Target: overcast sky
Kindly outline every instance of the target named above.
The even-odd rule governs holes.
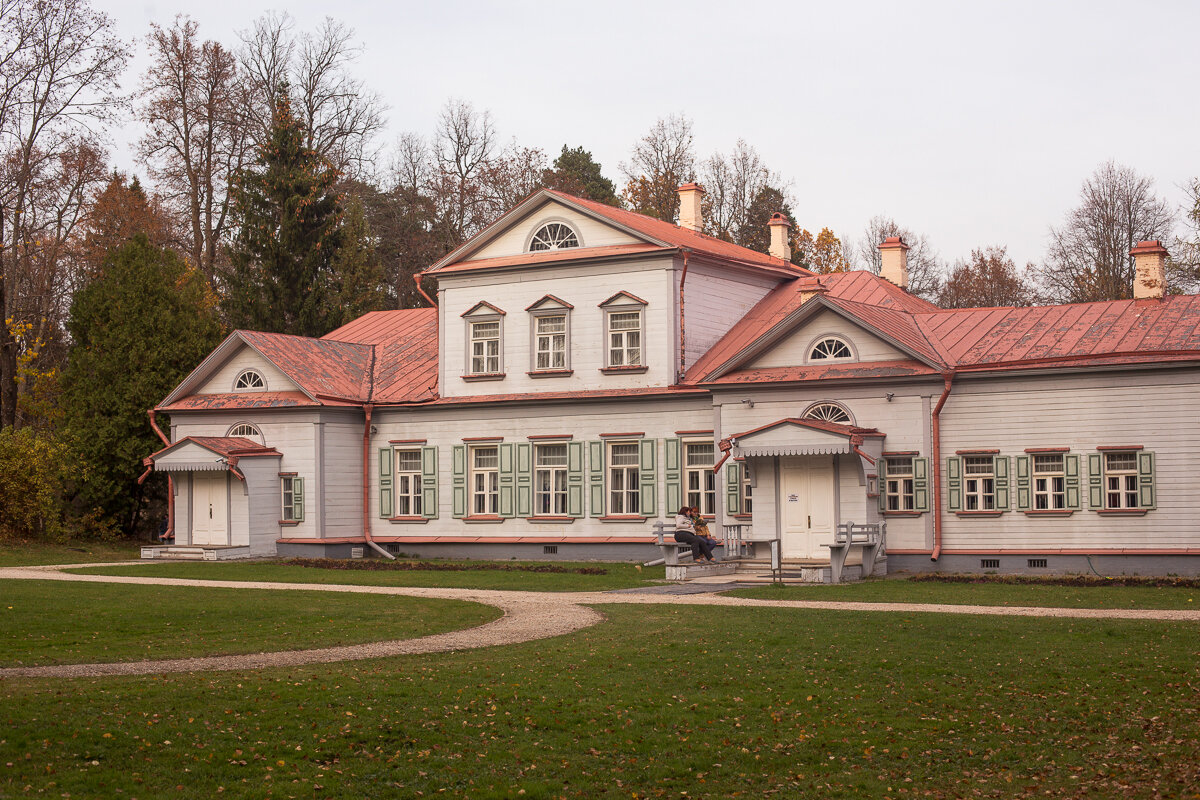
[[[199,21],[201,35],[234,47],[237,33],[268,9],[287,10],[306,31],[330,15],[353,28],[363,50],[356,69],[389,104],[387,142],[403,131],[431,132],[440,109],[451,96],[492,112],[499,134],[556,155],[563,144],[586,147],[619,186],[618,164],[658,117],[681,112],[693,120],[697,156],[730,151],[739,137],[756,147],[766,163],[792,181],[797,222],[813,231],[828,225],[845,241],[858,241],[869,217],[882,213],[928,238],[946,260],[965,257],[974,246],[1007,245],[1017,264],[1042,260],[1049,231],[1077,201],[1081,182],[1109,158],[1155,179],[1159,193],[1176,205],[1183,202],[1182,182],[1200,175],[1200,56],[1197,52],[1198,2],[824,2],[672,2],[609,0],[584,4],[506,0],[502,2],[260,2],[256,0],[92,0],[115,19],[122,36],[139,38],[127,85],[133,87],[146,63],[143,40],[151,22],[167,25],[180,12]],[[137,135],[133,127],[117,140],[117,163],[138,173],[128,141]]]

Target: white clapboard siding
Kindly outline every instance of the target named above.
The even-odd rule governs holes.
[[[827,311],[800,326],[767,351],[757,356],[749,366],[756,368],[798,366],[808,363],[808,352],[819,339],[827,335],[836,335],[847,341],[856,355],[858,361],[886,361],[912,358],[869,332],[834,313]]]
[[[565,222],[575,231],[580,240],[581,248],[589,248],[641,243],[641,240],[554,201],[549,201],[468,258],[473,260],[520,255],[526,251],[528,240],[537,229],[548,222]]]
[[[324,481],[325,537],[332,538],[362,535],[362,466],[363,422],[357,423],[330,423],[325,425],[324,444]],[[319,497],[313,493],[309,502],[315,504]],[[314,491],[319,491],[319,487],[314,487]]]
[[[693,266],[689,271],[684,284],[685,368],[689,367],[738,322],[776,285],[777,281],[753,276],[720,272],[713,267]]]
[[[389,522],[379,517],[379,469],[372,467],[370,491],[372,530],[378,536],[478,535],[482,537],[545,536],[577,537],[651,535],[650,523],[600,522],[590,516],[565,524],[535,523],[514,517],[498,524],[466,524],[452,517],[452,447],[471,437],[502,436],[505,443],[530,443],[529,436],[571,434],[574,441],[585,442],[585,509],[587,505],[586,442],[599,440],[602,433],[644,433],[646,438],[658,439],[655,458],[657,479],[656,517],[669,517],[676,509],[664,509],[664,439],[676,436],[676,431],[712,429],[713,415],[710,398],[678,399],[658,402],[627,400],[614,403],[578,403],[574,405],[545,405],[532,409],[493,406],[465,409],[414,410],[402,412],[379,411],[374,421],[378,431],[373,438],[373,451],[389,446],[388,440],[425,440],[427,445],[438,447],[439,518],[425,523]],[[722,499],[718,485],[718,503]]]
[[[891,451],[915,450],[927,454],[922,396],[915,394],[902,394],[902,387],[873,389],[869,396],[847,397],[835,387],[806,387],[798,389],[762,389],[755,387],[721,395],[721,436],[731,436],[785,419],[802,417],[806,409],[816,403],[837,402],[851,414],[853,423],[861,427],[875,428],[886,435],[883,449]],[[755,401],[753,407],[741,402],[738,398],[751,395]],[[893,401],[886,400],[886,391],[895,391]]]
[[[267,384],[265,391],[297,391],[298,387],[270,362],[250,347],[243,346],[217,369],[211,376],[195,393],[200,394],[216,394],[233,392],[236,378],[244,370],[252,368],[258,370]]]
[[[1084,509],[1068,517],[1036,517],[1012,510],[998,517],[964,518],[950,512],[946,516],[944,547],[949,549],[1010,548],[1014,549],[1093,548],[1200,548],[1200,526],[1196,522],[1200,485],[1195,479],[1194,453],[1200,445],[1200,427],[1195,424],[1200,407],[1200,384],[1175,382],[1168,373],[1141,373],[1139,385],[1105,386],[1106,376],[1082,376],[1052,380],[959,381],[942,414],[943,452],[951,456],[958,449],[993,448],[1013,458],[1031,447],[1068,447],[1081,457],[1083,504],[1087,505],[1087,456],[1099,445],[1141,445],[1156,456],[1156,509],[1137,517],[1109,517]]]
[[[443,356],[440,392],[443,397],[626,388],[671,385],[675,378],[674,302],[669,258],[622,265],[620,272],[589,267],[528,270],[520,274],[467,279],[448,277],[442,279]],[[605,316],[600,304],[624,290],[647,302],[644,311],[644,363],[650,368],[644,373],[602,374],[604,364]],[[569,354],[572,376],[532,378],[528,374],[534,366],[531,354],[533,317],[525,309],[549,294],[571,303]],[[483,300],[503,310],[501,368],[505,375],[504,380],[466,381],[468,324],[462,315]]]

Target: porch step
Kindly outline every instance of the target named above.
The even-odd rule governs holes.
[[[691,563],[674,566],[666,566],[666,580],[681,581],[735,574],[737,570],[736,564],[732,562],[721,562],[714,564],[697,564]]]
[[[727,582],[731,579],[739,583],[759,583],[768,584],[780,581],[785,584],[828,584],[832,582],[832,570],[829,560],[784,560],[779,578],[772,573],[769,560],[759,559],[731,559],[716,566],[729,569],[718,573],[703,574],[698,572],[678,579],[693,582]],[[861,564],[851,564],[843,569],[842,582],[851,582],[863,579]],[[887,576],[886,557],[876,561],[873,576]],[[717,574],[730,577],[716,578]]]
[[[215,547],[171,545],[141,547],[141,559],[170,560],[211,561],[250,558],[249,546],[229,546]]]

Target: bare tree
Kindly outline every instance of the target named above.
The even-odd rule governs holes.
[[[1033,303],[1036,293],[1026,274],[1019,272],[1008,254],[1006,247],[988,247],[973,250],[969,260],[957,262],[950,274],[943,283],[937,297],[937,305],[946,308],[959,308],[1005,306],[1026,306]]]
[[[659,119],[646,135],[635,144],[629,163],[622,162],[619,167],[626,180],[625,199],[633,210],[672,222],[678,215],[678,186],[696,179],[691,120],[682,115],[671,115]]]
[[[139,112],[148,129],[139,144],[139,153],[166,201],[187,225],[185,251],[210,282],[216,276],[218,259],[222,256],[221,243],[229,225],[230,191],[234,177],[244,166],[249,154],[248,120],[245,111],[249,102],[244,77],[231,53],[215,41],[200,41],[196,21],[180,16],[169,29],[152,24],[148,42],[153,61],[143,77],[143,100]]]
[[[1100,166],[1082,186],[1079,206],[1071,210],[1062,226],[1051,230],[1047,261],[1036,271],[1044,297],[1055,302],[1083,302],[1130,298],[1132,293],[1135,270],[1130,251],[1139,240],[1168,239],[1174,228],[1175,212],[1166,201],[1156,196],[1152,179],[1110,161]]]
[[[853,255],[855,260],[874,273],[879,274],[881,266],[881,256],[878,247],[887,237],[901,236],[910,248],[908,252],[909,292],[931,301],[935,299],[940,291],[944,269],[937,252],[933,248],[924,234],[917,234],[901,226],[889,217],[877,215],[869,221]]]
[[[499,155],[496,131],[489,111],[478,112],[468,101],[450,100],[440,114],[433,142],[434,171],[431,194],[437,204],[439,216],[443,216],[460,240],[464,240],[492,221],[493,209],[484,186],[484,178]]]
[[[365,175],[373,166],[375,157],[374,138],[383,127],[386,107],[378,93],[368,89],[363,81],[352,76],[350,70],[362,49],[352,43],[354,31],[328,17],[314,32],[295,33],[293,20],[288,14],[271,12],[256,20],[252,28],[239,34],[242,42],[238,57],[247,76],[252,97],[253,136],[256,142],[261,142],[270,128],[272,103],[277,91],[286,83],[293,100],[293,110],[304,128],[306,146],[326,159],[342,174]]]
[[[130,53],[114,33],[112,20],[83,0],[18,0],[0,8],[1,61],[4,67],[0,138],[5,154],[3,179],[0,185],[0,206],[10,242],[0,267],[0,318],[37,325],[43,321],[21,317],[30,313],[12,279],[30,270],[30,252],[16,245],[38,240],[31,235],[31,221],[44,215],[33,205],[48,196],[40,191],[49,176],[64,165],[63,154],[85,146],[94,150],[99,128],[127,104],[119,89],[119,80]],[[7,326],[0,327],[0,425],[16,424],[16,343]]]
[[[784,210],[784,205],[791,206],[783,179],[764,164],[756,149],[739,138],[732,152],[727,156],[717,152],[700,164],[699,178],[706,191],[704,199],[704,216],[706,232],[724,239],[742,244],[751,227],[766,232],[769,215],[761,219],[751,217],[764,189],[775,189],[782,198],[782,204],[771,212]]]
[[[1170,289],[1175,292],[1184,293],[1195,293],[1200,291],[1200,178],[1193,178],[1183,186],[1187,199],[1183,207],[1183,234],[1174,241],[1171,248],[1171,257],[1168,262],[1167,279]]]

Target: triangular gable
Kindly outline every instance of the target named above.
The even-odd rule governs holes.
[[[533,311],[541,309],[551,309],[556,308],[570,310],[574,308],[572,304],[552,294],[547,294],[527,307],[525,311]]]
[[[687,376],[688,383],[712,381],[736,369],[744,369],[764,353],[784,340],[799,328],[820,314],[828,312],[839,316],[919,362],[939,370],[944,366],[909,314],[844,301],[817,293],[784,314],[756,319],[755,309],[747,317],[746,323],[736,326],[704,357],[699,360]]]
[[[506,315],[506,312],[489,302],[481,300],[461,315],[463,317],[486,315],[490,316],[495,314]]]
[[[194,369],[177,386],[157,407],[168,407],[183,398],[196,393],[207,384],[243,349],[250,349],[267,363],[273,362],[245,339],[242,331],[233,331]],[[285,388],[280,387],[280,391],[294,390],[303,392],[310,401],[317,402],[315,397],[300,386],[294,383]],[[232,377],[222,392],[231,392],[233,384]],[[268,386],[269,390],[275,391],[275,387]]]
[[[247,457],[282,457],[279,451],[242,437],[187,437],[158,451],[145,459],[143,463],[160,471],[223,471],[236,467],[239,459]]]
[[[597,305],[602,308],[611,305],[626,305],[631,303],[638,304],[645,306],[649,304],[647,301],[627,291],[622,290]]]
[[[787,418],[729,437],[727,441],[734,458],[782,456],[828,455],[857,453],[864,456],[862,448],[869,439],[873,443],[870,450],[880,450],[884,434],[873,428],[864,428],[819,420],[792,418]],[[870,456],[872,462],[878,456]]]

